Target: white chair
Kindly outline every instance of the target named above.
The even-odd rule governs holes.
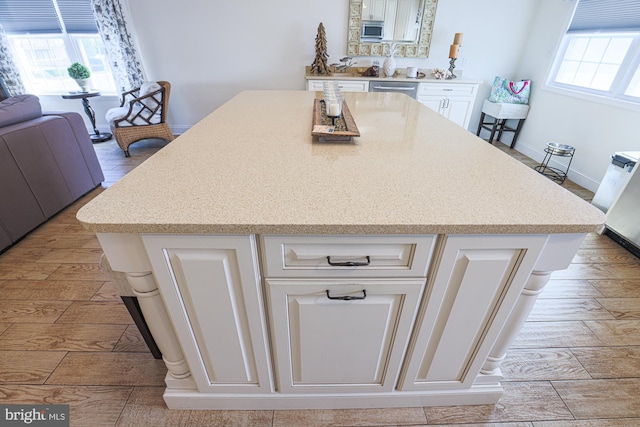
[[[491,131],[488,142],[492,144],[497,131],[498,134],[496,140],[501,141],[503,132],[512,132],[514,133],[510,148],[514,147],[525,120],[528,114],[529,109],[529,105],[525,104],[496,103],[485,100],[482,107],[482,112],[476,136],[480,136],[481,130],[484,129]],[[507,120],[517,120],[517,124],[515,128],[507,126]],[[494,119],[492,121],[484,122],[487,115]]]

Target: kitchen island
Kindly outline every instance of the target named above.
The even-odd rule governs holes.
[[[500,364],[552,271],[567,268],[587,232],[599,231],[605,216],[597,209],[406,95],[391,93],[346,93],[346,101],[362,135],[351,142],[323,143],[311,137],[314,92],[251,91],[240,93],[82,208],[77,216],[87,229],[96,232],[112,269],[125,273],[168,368],[164,398],[169,408],[234,409],[341,408],[476,404],[496,402],[502,393]]]

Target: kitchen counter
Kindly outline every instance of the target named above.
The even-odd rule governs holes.
[[[364,70],[367,68],[358,68],[354,70],[349,70],[343,73],[337,72],[325,75],[315,74],[311,74],[308,69],[305,75],[305,80],[356,80],[379,81],[389,81],[410,82],[425,83],[454,84],[481,84],[482,80],[459,77],[455,79],[435,79],[430,74],[432,70],[421,70],[425,77],[410,78],[406,76],[406,69],[397,69],[394,76],[385,76],[380,66],[379,77],[369,76],[362,76],[362,72],[356,70]],[[460,74],[459,70],[457,73]]]
[[[314,92],[250,91],[239,94],[80,209],[76,218],[96,234],[113,271],[124,272],[167,367],[165,401],[171,409],[279,409],[358,408],[497,403],[502,393],[500,364],[553,271],[567,268],[586,234],[602,227],[604,213],[408,96],[395,93],[346,93],[346,101],[362,135],[351,142],[322,143],[311,137]]]
[[[214,112],[80,210],[77,217],[89,230],[99,232],[201,233],[350,233],[570,233],[595,231],[605,222],[602,213],[561,187],[411,99],[400,94],[346,93],[347,104],[362,135],[350,143],[319,143],[310,136],[314,93],[257,91],[242,93]]]

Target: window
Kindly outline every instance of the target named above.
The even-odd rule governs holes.
[[[116,88],[95,21],[89,0],[0,0],[0,22],[3,26],[13,49],[14,57],[27,91],[37,95],[54,95],[78,90],[79,86],[67,75],[67,68],[74,62],[80,62],[90,69],[92,86],[100,89],[103,94],[116,94]]]
[[[548,81],[548,85],[585,93],[640,103],[640,3],[636,0],[579,0],[569,28],[563,39]]]

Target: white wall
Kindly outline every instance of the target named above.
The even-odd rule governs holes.
[[[575,6],[575,0],[539,0],[539,5],[531,32],[525,44],[518,69],[519,74],[529,76],[533,80],[530,112],[517,144],[517,149],[528,156],[541,160],[547,142],[554,141],[574,146],[576,150],[569,175],[570,179],[595,192],[610,163],[610,155],[617,151],[640,151],[640,106],[618,102],[610,104],[593,102],[593,98],[584,99],[548,90],[543,84],[554,57],[557,46],[569,23]]]
[[[304,68],[313,62],[315,55],[315,40],[318,24],[322,21],[326,29],[329,61],[336,62],[346,54],[348,15],[348,0],[325,0],[321,2],[286,0],[263,2],[244,0],[229,2],[202,0],[190,0],[186,3],[167,0],[129,0],[132,27],[139,44],[148,78],[172,81],[171,125],[178,130],[189,127],[240,91],[248,89],[273,89],[304,90]],[[486,25],[493,19],[494,11],[508,10],[514,3],[510,0],[495,0],[479,2],[474,0],[440,0],[436,15],[430,59],[397,59],[398,67],[413,65],[421,68],[448,67],[449,46],[456,32],[466,33],[460,54],[468,63],[463,75],[488,81],[482,95],[488,94],[488,85],[498,72],[510,74],[517,66],[514,57],[526,40],[529,17],[533,15],[536,0],[519,1],[518,13],[525,18],[505,36],[505,29],[500,25]],[[375,58],[355,58],[359,66],[369,66]],[[157,26],[157,22],[170,23],[169,30]]]
[[[273,0],[262,2],[251,0],[224,1],[220,0],[128,0],[131,31],[139,46],[148,79],[167,80],[172,83],[169,122],[175,133],[181,133],[242,90],[253,89],[304,90],[304,68],[312,63],[315,56],[315,40],[318,24],[322,21],[326,29],[329,61],[336,62],[346,54],[348,0]],[[448,50],[455,32],[465,33],[456,70],[460,71],[466,58],[463,77],[483,80],[470,128],[475,134],[483,98],[487,98],[493,78],[498,75],[514,79],[529,78],[533,80],[531,110],[516,148],[537,160],[541,160],[545,143],[552,140],[575,145],[576,153],[570,177],[588,188],[595,189],[609,163],[609,155],[614,151],[640,149],[634,137],[640,125],[637,112],[593,103],[542,90],[544,79],[558,42],[571,15],[576,0],[438,0],[430,57],[426,59],[397,59],[398,67],[417,66],[423,69],[448,68]],[[101,97],[90,100],[97,113],[99,129],[106,130],[104,111],[118,102],[115,98]],[[81,109],[80,101],[64,101],[56,97],[48,104],[54,109]],[[355,58],[359,66],[369,66],[374,58]]]

